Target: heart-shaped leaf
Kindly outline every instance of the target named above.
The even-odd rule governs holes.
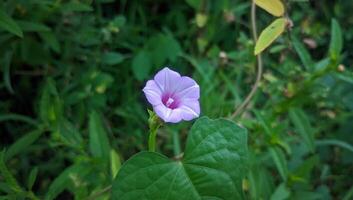
[[[112,193],[113,199],[126,200],[134,200],[138,199],[149,200],[176,200],[221,199],[225,200],[242,199],[242,194],[241,183],[246,171],[247,143],[247,131],[230,121],[222,119],[212,120],[206,117],[203,117],[196,121],[189,134],[183,159],[178,161],[174,161],[160,154],[151,152],[142,152],[134,156],[125,163],[120,170],[113,184]]]
[[[278,18],[262,31],[256,43],[255,50],[254,54],[256,55],[260,53],[265,49],[276,39],[282,34],[285,29],[287,22],[288,21],[284,18]]]
[[[262,8],[271,14],[278,17],[283,15],[284,13],[284,7],[282,2],[280,1],[282,0],[254,0],[255,4]]]

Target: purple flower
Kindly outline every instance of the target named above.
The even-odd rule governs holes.
[[[182,76],[178,73],[166,67],[155,75],[154,80],[149,80],[143,90],[147,99],[149,103],[151,103],[155,112],[160,118],[166,122],[176,123],[182,120],[188,121],[193,119],[199,117],[200,111],[200,107],[199,102],[200,92],[199,85],[191,78],[186,76]]]

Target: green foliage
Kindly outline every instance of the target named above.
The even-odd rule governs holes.
[[[108,140],[107,135],[104,129],[98,113],[97,113],[93,111],[90,115],[89,120],[89,143],[90,151],[93,156],[98,158],[102,158],[106,161],[107,160],[109,160],[110,150],[110,146]]]
[[[278,18],[262,31],[259,37],[255,47],[254,54],[256,55],[260,53],[265,49],[274,41],[283,33],[286,27],[287,21],[285,18]]]
[[[23,37],[23,33],[21,29],[15,21],[10,17],[2,10],[0,10],[0,27],[5,30],[10,32],[20,37]]]
[[[127,200],[139,198],[148,199],[201,199],[206,198],[229,199],[238,199],[242,198],[241,183],[246,171],[247,145],[247,131],[234,123],[226,120],[210,120],[206,116],[197,120],[192,127],[187,139],[184,156],[181,160],[173,161],[160,154],[152,152],[143,152],[134,156],[125,163],[122,168],[113,185],[113,199],[120,199]]]
[[[231,120],[248,130],[248,155],[246,171],[242,171],[243,177],[233,179],[242,182],[242,187],[228,192],[241,193],[245,199],[352,199],[353,105],[353,90],[352,53],[353,31],[351,10],[353,1],[270,1],[255,1],[265,4],[256,8],[256,22],[260,37],[257,43],[252,38],[250,12],[251,0],[184,0],[180,1],[148,0],[96,0],[5,0],[0,2],[0,70],[2,74],[0,84],[0,152],[0,199],[111,199],[110,186],[122,176],[131,160],[142,159],[141,154],[133,155],[148,148],[148,105],[141,90],[160,68],[166,66],[194,78],[201,87],[201,114],[213,118],[228,118],[243,101],[253,84],[256,76],[256,59],[254,55],[254,46],[262,55],[264,71],[258,90],[243,115]],[[192,122],[185,122],[175,125],[167,124],[158,129],[156,142],[157,151],[164,154],[142,153],[154,161],[167,162],[165,172],[171,172],[164,178],[175,175],[174,171],[181,168],[192,154],[190,150],[191,135],[196,136],[194,128],[189,132]],[[221,166],[233,166],[231,170],[213,176],[221,180],[229,174],[235,174],[242,163],[231,162]],[[221,144],[222,138],[211,137],[213,143],[204,143],[210,150]],[[223,194],[228,182],[222,182],[223,187],[217,190]],[[153,163],[138,162],[138,167]],[[271,30],[271,23],[275,19],[277,24]],[[293,22],[293,28],[286,27],[288,22]],[[218,156],[230,155],[223,150]],[[205,170],[204,178],[213,173]],[[177,161],[171,158],[180,158],[184,152],[184,158]],[[162,178],[166,187],[172,185]],[[198,135],[207,134],[208,129]],[[137,180],[145,178],[141,175]],[[183,180],[182,176],[175,177]]]
[[[264,0],[254,0],[255,4],[258,6],[262,8],[271,14],[278,17],[283,15],[284,13],[284,6],[281,0],[274,0],[270,1]]]

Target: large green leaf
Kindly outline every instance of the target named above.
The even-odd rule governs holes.
[[[20,37],[23,37],[23,33],[22,31],[16,22],[2,10],[0,10],[0,27],[5,30],[14,34]]]
[[[242,198],[241,182],[246,172],[247,142],[247,131],[234,123],[223,119],[211,120],[207,117],[203,117],[196,121],[189,134],[183,159],[178,161],[171,160],[161,154],[150,152],[142,152],[134,156],[125,163],[119,172],[113,184],[113,188],[112,195],[113,199],[125,200],[146,199],[156,200],[160,199],[167,200],[176,200],[219,199],[230,200]]]
[[[260,53],[265,49],[276,39],[282,34],[285,29],[287,22],[288,21],[284,18],[278,18],[262,31],[256,43],[255,50],[254,54],[256,55]]]

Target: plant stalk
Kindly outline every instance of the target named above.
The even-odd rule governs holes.
[[[263,64],[261,54],[260,52],[257,56],[257,76],[254,84],[251,90],[245,99],[242,103],[235,111],[232,115],[231,118],[233,119],[247,109],[247,105],[248,106],[250,101],[253,97],[257,90],[259,86],[259,84],[261,80],[263,69]],[[257,34],[256,19],[256,6],[253,0],[251,7],[251,21],[253,37],[255,44],[258,38]]]

